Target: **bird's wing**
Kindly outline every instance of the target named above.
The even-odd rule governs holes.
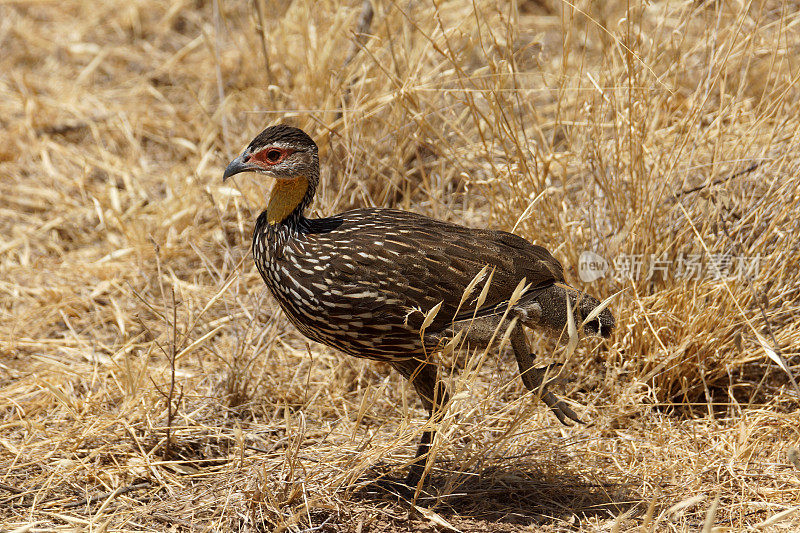
[[[409,212],[379,209],[360,209],[312,222],[312,231],[306,238],[307,246],[318,247],[317,258],[324,263],[323,283],[342,293],[330,295],[355,308],[355,312],[385,314],[387,323],[395,323],[400,318],[414,328],[421,327],[428,312],[441,303],[436,316],[427,326],[431,332],[446,328],[460,312],[473,314],[480,295],[484,293],[480,313],[500,306],[507,301],[523,278],[532,290],[563,280],[563,270],[559,262],[545,249],[510,233],[498,231],[472,229],[439,221]],[[468,297],[462,302],[465,288],[487,266],[485,278],[477,283]],[[325,246],[325,242],[335,242],[337,246]]]

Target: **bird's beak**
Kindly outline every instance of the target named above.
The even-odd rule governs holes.
[[[223,182],[233,175],[251,170],[253,170],[253,167],[245,161],[245,153],[239,156],[232,160],[226,168],[223,175]]]

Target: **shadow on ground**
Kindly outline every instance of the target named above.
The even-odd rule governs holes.
[[[556,475],[539,471],[530,471],[508,468],[490,468],[477,473],[455,474],[439,473],[432,476],[423,493],[418,496],[416,505],[433,511],[462,530],[513,531],[535,525],[541,526],[554,525],[579,527],[582,522],[590,518],[610,519],[632,510],[628,518],[633,518],[644,512],[640,496],[633,490],[633,486],[601,481],[590,483],[584,477],[569,473]],[[352,500],[368,502],[395,500],[399,508],[411,509],[412,491],[397,490],[400,480],[384,477],[381,482],[367,484],[352,495]],[[414,519],[413,511],[409,516],[409,521]]]

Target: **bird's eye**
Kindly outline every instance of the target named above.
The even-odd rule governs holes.
[[[259,150],[252,155],[252,159],[255,164],[259,165],[263,168],[268,168],[281,163],[296,150],[289,148],[282,148],[272,146]]]

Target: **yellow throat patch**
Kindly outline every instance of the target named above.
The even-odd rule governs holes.
[[[277,179],[271,191],[267,208],[267,219],[269,224],[276,224],[284,220],[299,204],[308,190],[308,181],[303,175],[294,179]]]

